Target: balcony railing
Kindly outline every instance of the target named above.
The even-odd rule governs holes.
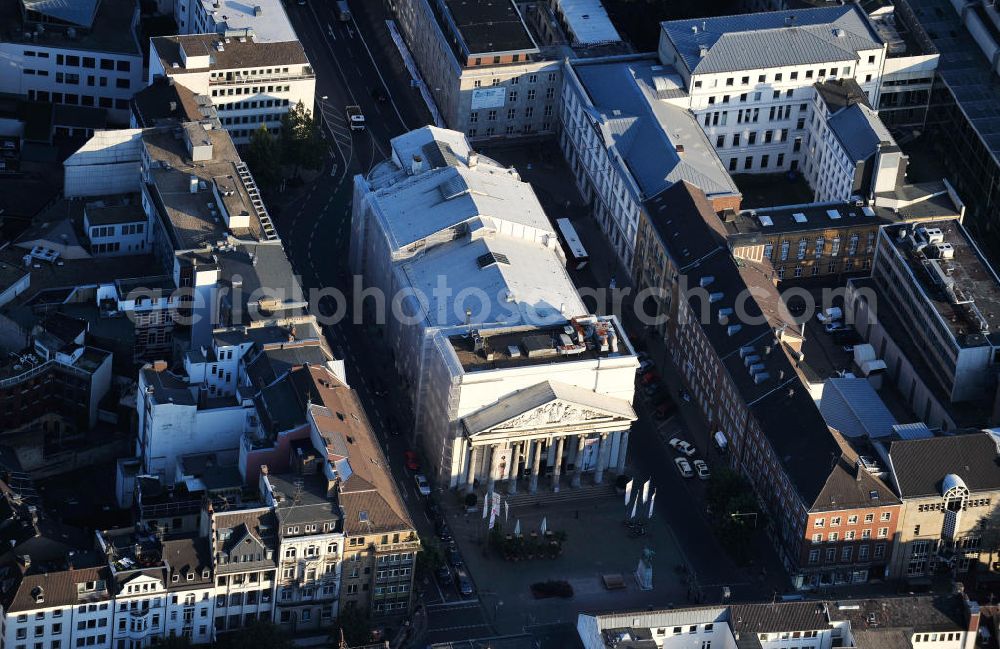
[[[209,86],[218,86],[241,85],[259,83],[267,83],[291,81],[315,79],[315,74],[300,74],[296,75],[288,74],[289,75],[243,77],[228,79],[210,79]]]

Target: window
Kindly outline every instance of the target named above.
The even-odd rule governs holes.
[[[830,532],[828,536],[828,541],[831,542],[837,542],[839,539],[839,533],[837,532]]]
[[[841,551],[841,561],[847,562],[851,560],[853,551],[853,546],[844,546]]]
[[[817,548],[809,551],[808,558],[808,563],[815,563],[818,561],[820,552]]]
[[[880,558],[884,557],[885,553],[885,544],[877,544],[874,549],[874,558]]]
[[[491,121],[495,121],[497,118],[497,111],[495,110],[489,110],[488,115],[488,120]]]
[[[723,135],[718,135],[716,141],[716,148],[721,148],[724,146],[725,142],[725,136]]]
[[[874,514],[870,513],[869,513],[865,515],[864,520],[865,523],[872,523],[874,519]]]
[[[837,517],[832,517],[830,521],[831,526],[840,526],[841,522],[841,517],[839,516],[835,516]]]
[[[734,78],[730,77],[726,79],[725,85],[728,86],[733,86],[734,84]]]
[[[769,161],[769,155],[761,155],[760,168],[764,169],[768,167]]]
[[[812,541],[815,545],[816,544],[822,543],[823,539],[823,535],[821,533],[813,534]]]
[[[856,536],[856,532],[853,530],[849,530],[844,533],[844,539],[848,541],[852,541],[854,540]]]
[[[729,161],[729,170],[734,172],[737,168],[738,164],[738,159],[736,158],[730,158]]]
[[[130,87],[130,83],[129,79],[125,78],[116,78],[116,88],[123,89],[127,89]]]
[[[874,64],[875,62],[875,57],[874,55],[870,55],[869,57],[868,55],[868,64]]]
[[[882,527],[878,529],[878,538],[887,538],[888,536],[888,528],[886,527]]]
[[[880,521],[882,522],[886,522],[890,521],[891,517],[891,513],[889,512],[883,512],[880,517]]]
[[[748,155],[745,159],[744,164],[744,169],[749,170],[752,168],[753,161],[753,157]]]

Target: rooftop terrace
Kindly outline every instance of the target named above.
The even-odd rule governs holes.
[[[513,367],[593,360],[612,357],[627,357],[634,354],[619,323],[614,318],[589,316],[574,319],[565,324],[542,327],[522,327],[489,331],[473,331],[472,335],[464,334],[453,335],[448,338],[465,372],[501,369]]]

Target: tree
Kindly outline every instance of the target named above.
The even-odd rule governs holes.
[[[220,635],[215,645],[216,649],[292,649],[294,644],[288,635],[276,625],[266,622],[260,622],[233,632]]]
[[[253,132],[245,154],[243,158],[250,169],[256,181],[261,187],[270,188],[276,187],[281,180],[282,175],[280,163],[281,159],[280,145],[277,139],[270,133],[266,127],[262,126]]]
[[[348,647],[367,644],[371,637],[371,630],[370,621],[366,613],[358,605],[342,607],[333,633],[334,645],[340,642],[341,634]]]
[[[416,573],[422,577],[430,577],[432,578],[437,569],[441,567],[444,563],[443,553],[437,539],[421,537],[421,549],[416,558]]]
[[[283,163],[294,167],[294,175],[298,176],[299,168],[317,169],[322,166],[323,158],[326,148],[317,122],[310,111],[300,101],[282,117],[281,136],[282,159]]]
[[[715,531],[721,543],[737,561],[744,562],[750,557],[750,543],[753,531],[764,524],[764,518],[749,484],[740,475],[728,468],[720,467],[713,473],[706,492],[706,498],[713,517]]]

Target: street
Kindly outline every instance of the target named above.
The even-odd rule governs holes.
[[[364,173],[389,156],[389,139],[431,121],[419,94],[409,85],[409,77],[386,30],[381,3],[351,3],[354,18],[348,22],[338,21],[331,4],[311,2],[288,7],[288,13],[317,74],[316,106],[331,153],[325,169],[290,201],[276,197],[275,219],[292,263],[306,290],[335,286],[350,296],[350,280],[346,271],[351,215],[352,177]],[[640,418],[633,428],[630,473],[643,480],[651,476],[660,496],[656,515],[664,520],[684,556],[690,580],[704,602],[720,602],[722,586],[729,586],[737,598],[771,597],[774,587],[732,563],[714,538],[703,504],[704,482],[681,478],[673,464],[674,454],[660,437],[677,435],[693,442],[712,467],[721,461],[709,455],[707,433],[699,430],[693,406],[678,400],[680,413],[663,422],[654,419],[649,405],[637,393],[636,408]],[[422,538],[434,538],[435,530],[403,462],[413,421],[408,400],[396,377],[392,356],[377,327],[354,325],[349,317],[325,328],[331,350],[346,362],[349,383],[359,393],[383,447],[399,489]],[[535,188],[544,207],[554,220],[570,211],[593,260],[588,270],[571,273],[578,287],[606,287],[610,277],[627,278],[629,274],[619,267],[575,191],[567,188],[561,154],[550,146],[534,167],[511,162]],[[462,599],[453,584],[442,585],[433,577],[417,584],[426,613],[428,641],[490,636],[497,632],[496,616],[483,596]],[[366,117],[366,130],[350,130],[344,111],[347,105],[358,105]],[[487,152],[506,163],[502,153]],[[328,312],[332,306],[320,304],[320,312]],[[668,385],[677,398],[678,384]],[[540,633],[548,621],[539,619]],[[384,388],[389,394],[376,396]]]

